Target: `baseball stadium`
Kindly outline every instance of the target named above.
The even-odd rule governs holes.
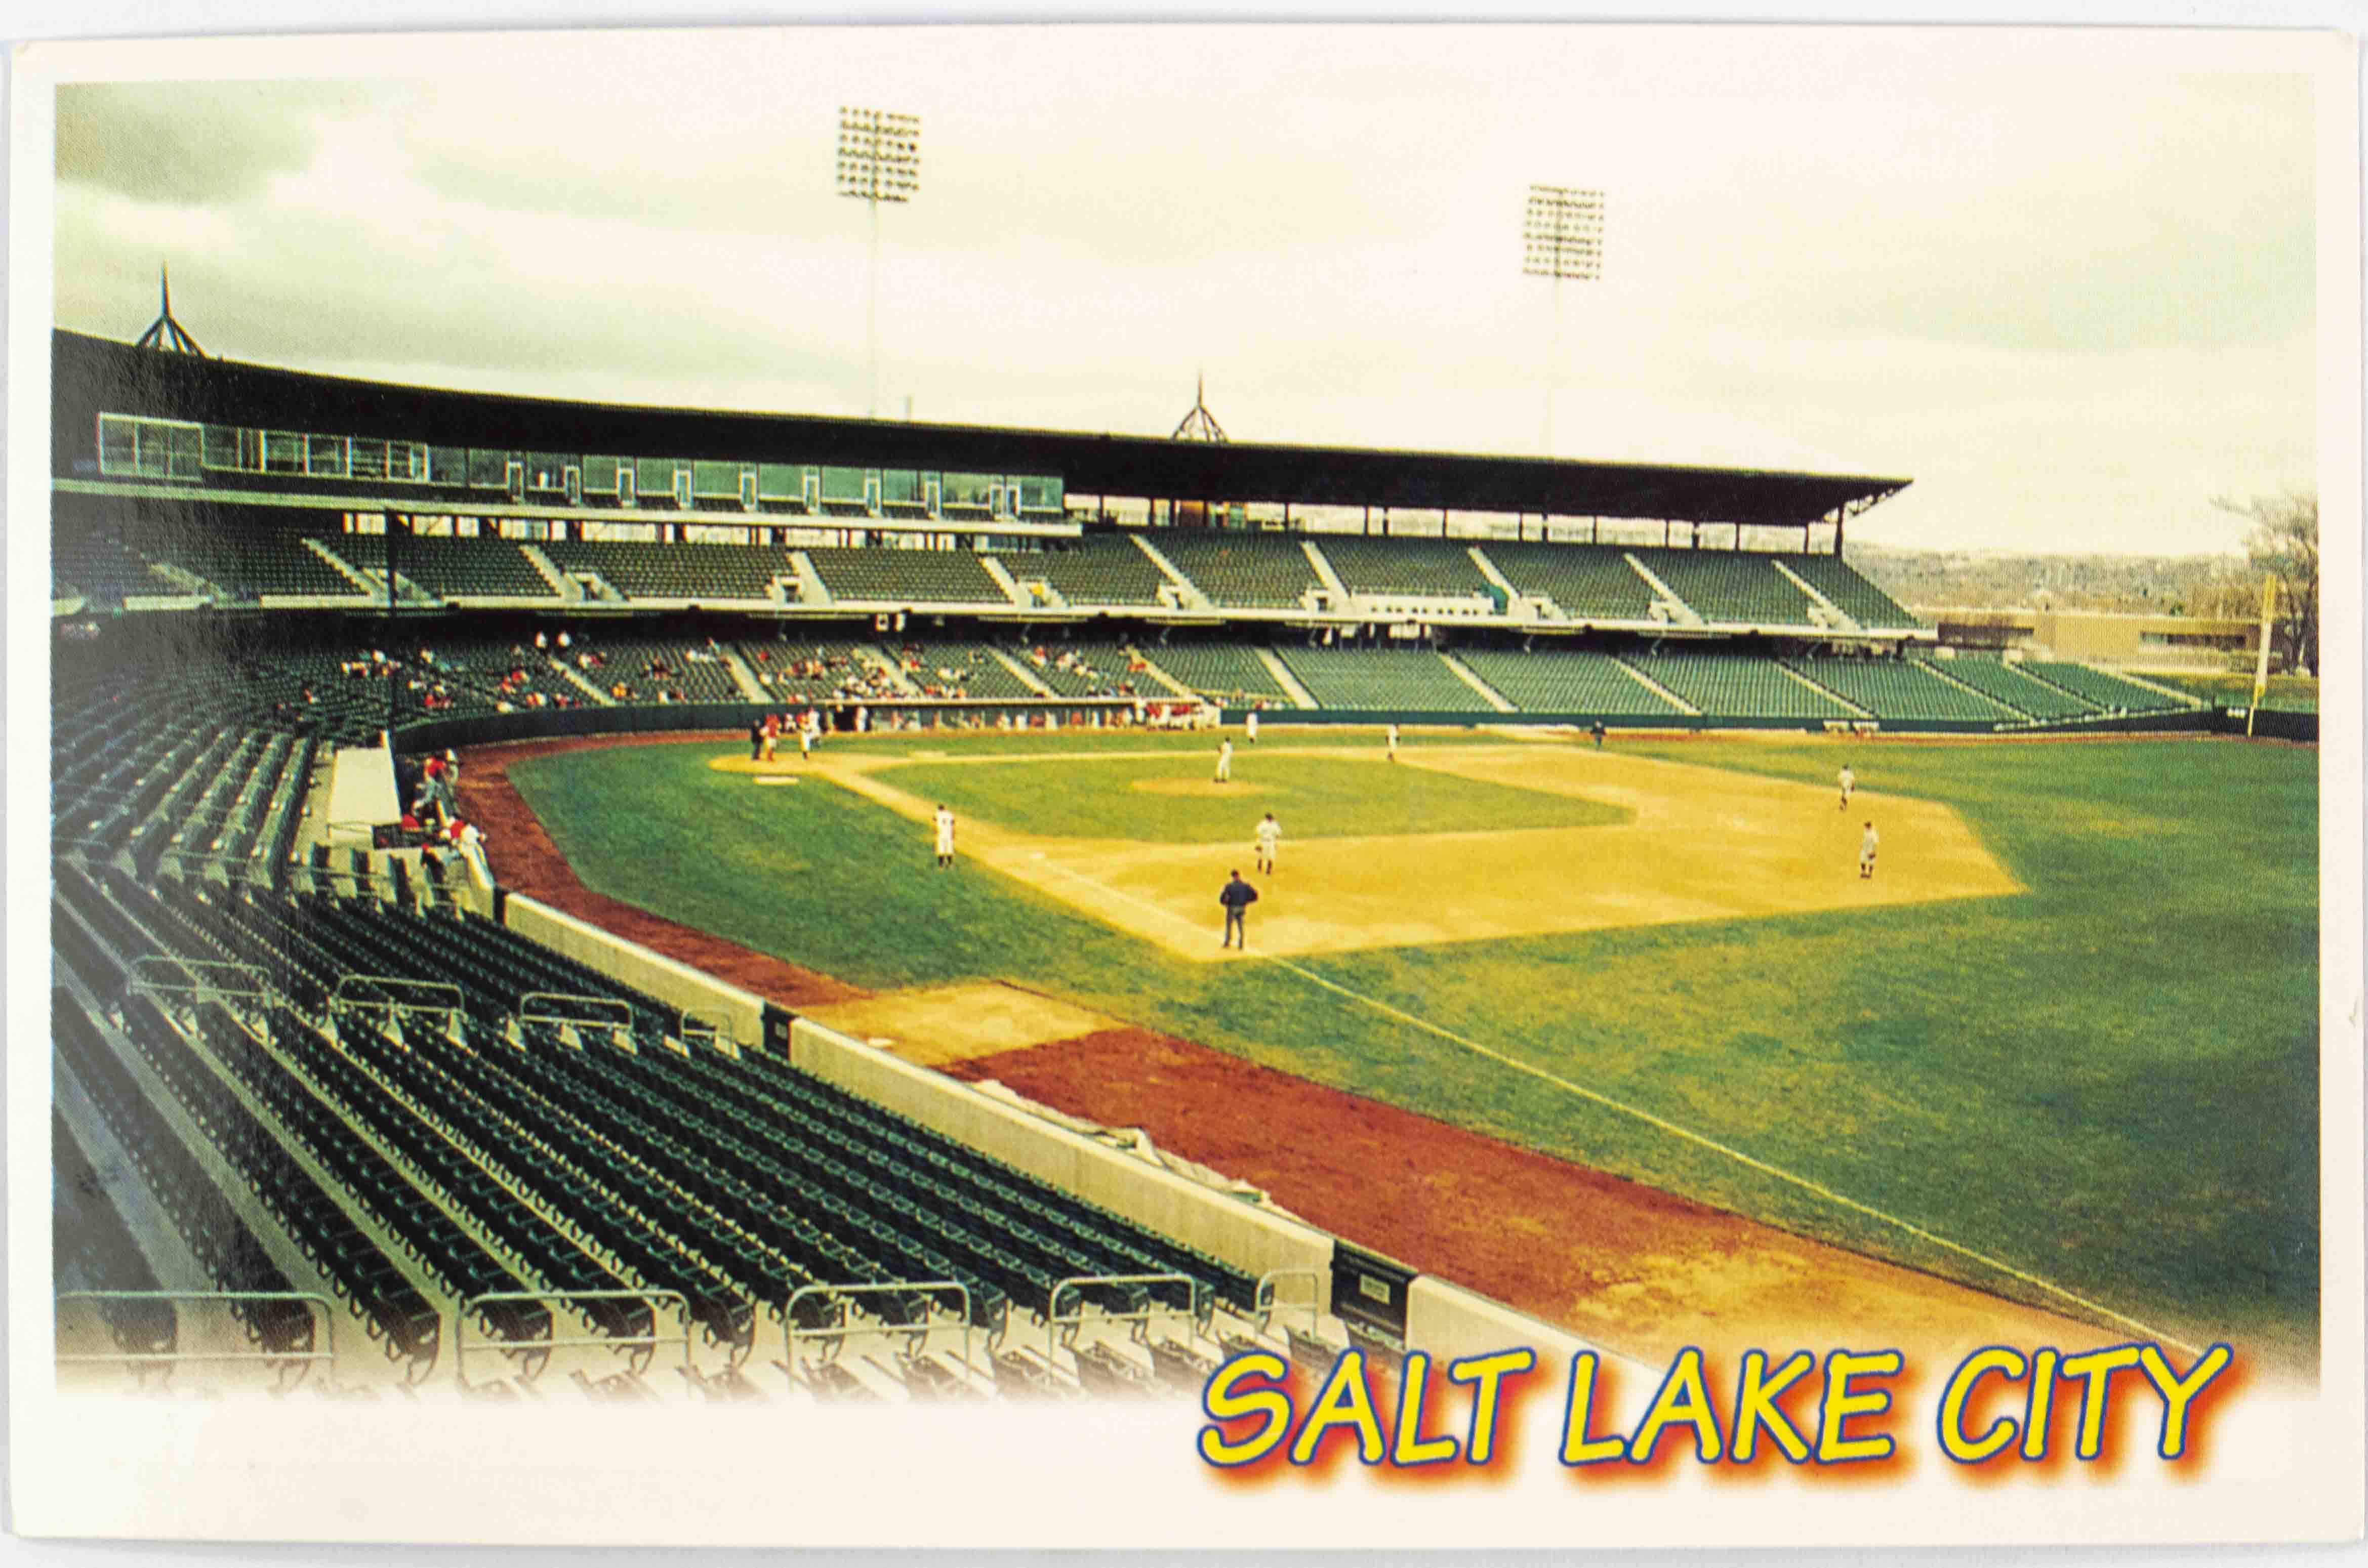
[[[599,404],[345,378],[207,357],[167,309],[138,345],[60,330],[51,338],[53,1040],[58,1367],[70,1389],[759,1401],[1193,1394],[1225,1357],[1257,1345],[1320,1371],[1341,1347],[1446,1357],[1523,1342],[1649,1363],[1682,1346],[2234,1345],[2254,1365],[2310,1379],[2318,1346],[2317,754],[2305,716],[2244,712],[2123,671],[1953,645],[1847,562],[1845,529],[1909,480]],[[1236,876],[1255,893],[1230,947],[1220,893]]]

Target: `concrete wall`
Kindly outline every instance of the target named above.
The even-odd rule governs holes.
[[[986,1096],[956,1079],[910,1063],[803,1017],[791,1028],[791,1062],[801,1069],[985,1153],[1042,1181],[1255,1275],[1283,1268],[1314,1269],[1328,1312],[1333,1237],[1312,1227],[1265,1211]],[[1286,1301],[1302,1300],[1300,1284],[1292,1281],[1281,1291]]]
[[[402,804],[397,792],[393,751],[382,745],[375,747],[347,747],[337,750],[332,760],[324,822],[331,826],[330,842],[342,846],[370,846],[370,825],[394,823],[402,816]]]
[[[1550,1381],[1566,1374],[1572,1356],[1584,1349],[1595,1349],[1608,1361],[1616,1361],[1643,1369],[1645,1364],[1603,1348],[1479,1294],[1429,1276],[1417,1276],[1407,1291],[1407,1348],[1428,1352],[1440,1366],[1456,1358],[1527,1346],[1536,1350],[1539,1373]]]
[[[523,895],[513,893],[505,898],[505,925],[622,983],[715,1022],[745,1048],[755,1048],[762,1039],[763,999]]]

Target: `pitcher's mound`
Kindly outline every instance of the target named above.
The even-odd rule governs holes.
[[[768,761],[753,759],[738,754],[712,757],[707,765],[716,771],[754,775],[762,779],[793,777],[813,772],[813,764],[797,758],[793,743],[790,754]]]
[[[1265,793],[1267,787],[1252,782],[1217,782],[1212,779],[1179,778],[1149,778],[1133,781],[1128,787],[1133,790],[1166,796],[1200,798],[1221,797],[1232,798]]]

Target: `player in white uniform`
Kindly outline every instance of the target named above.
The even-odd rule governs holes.
[[[1256,829],[1255,855],[1258,869],[1269,874],[1274,873],[1281,835],[1280,824],[1272,813],[1269,812]]]
[[[1259,722],[1258,713],[1254,709],[1246,717],[1245,724],[1247,739],[1251,744],[1258,744]]]
[[[1839,809],[1847,812],[1855,786],[1855,774],[1846,762],[1839,771],[1839,778],[1840,795]]]
[[[1394,722],[1387,725],[1385,733],[1387,759],[1394,763],[1396,759],[1399,739],[1399,727]]]
[[[1213,780],[1221,783],[1230,781],[1230,772],[1234,750],[1231,739],[1227,738],[1222,741]]]
[[[1874,824],[1870,820],[1865,825],[1860,851],[1859,871],[1861,880],[1872,880],[1880,839]]]
[[[953,864],[954,853],[955,818],[950,809],[942,803],[937,808],[935,815],[936,846],[936,866],[940,869],[950,868]]]

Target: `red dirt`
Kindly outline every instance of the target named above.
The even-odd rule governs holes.
[[[1802,1238],[1724,1210],[1151,1032],[1117,1028],[941,1067],[962,1080],[994,1079],[1031,1098],[1111,1126],[1144,1128],[1161,1146],[1266,1188],[1276,1201],[1318,1226],[1641,1358],[1664,1359],[1690,1344],[1733,1356],[1747,1348],[1861,1343],[1907,1348],[1937,1358],[1995,1343],[2069,1346],[2110,1343],[2102,1332],[1936,1278]]]
[[[508,765],[533,757],[595,747],[737,740],[736,733],[712,733],[575,737],[473,747],[463,755],[459,793],[462,815],[485,833],[491,866],[500,884],[790,1008],[863,998],[869,992],[679,924],[584,887],[506,774]]]
[[[1847,1344],[1899,1347],[1935,1358],[1998,1343],[2071,1348],[2112,1342],[2103,1331],[1924,1274],[1811,1241],[1709,1206],[1145,1030],[1115,1028],[945,1066],[962,1080],[996,1079],[1029,1097],[1109,1125],[1142,1127],[1167,1149],[1259,1186],[1312,1223],[1642,1359],[1664,1360],[1689,1344],[1730,1358],[1745,1348]],[[867,993],[584,889],[506,776],[511,761],[593,746],[738,739],[723,734],[583,737],[474,748],[465,758],[461,793],[466,814],[489,831],[496,873],[506,885],[791,1006],[859,998]]]

